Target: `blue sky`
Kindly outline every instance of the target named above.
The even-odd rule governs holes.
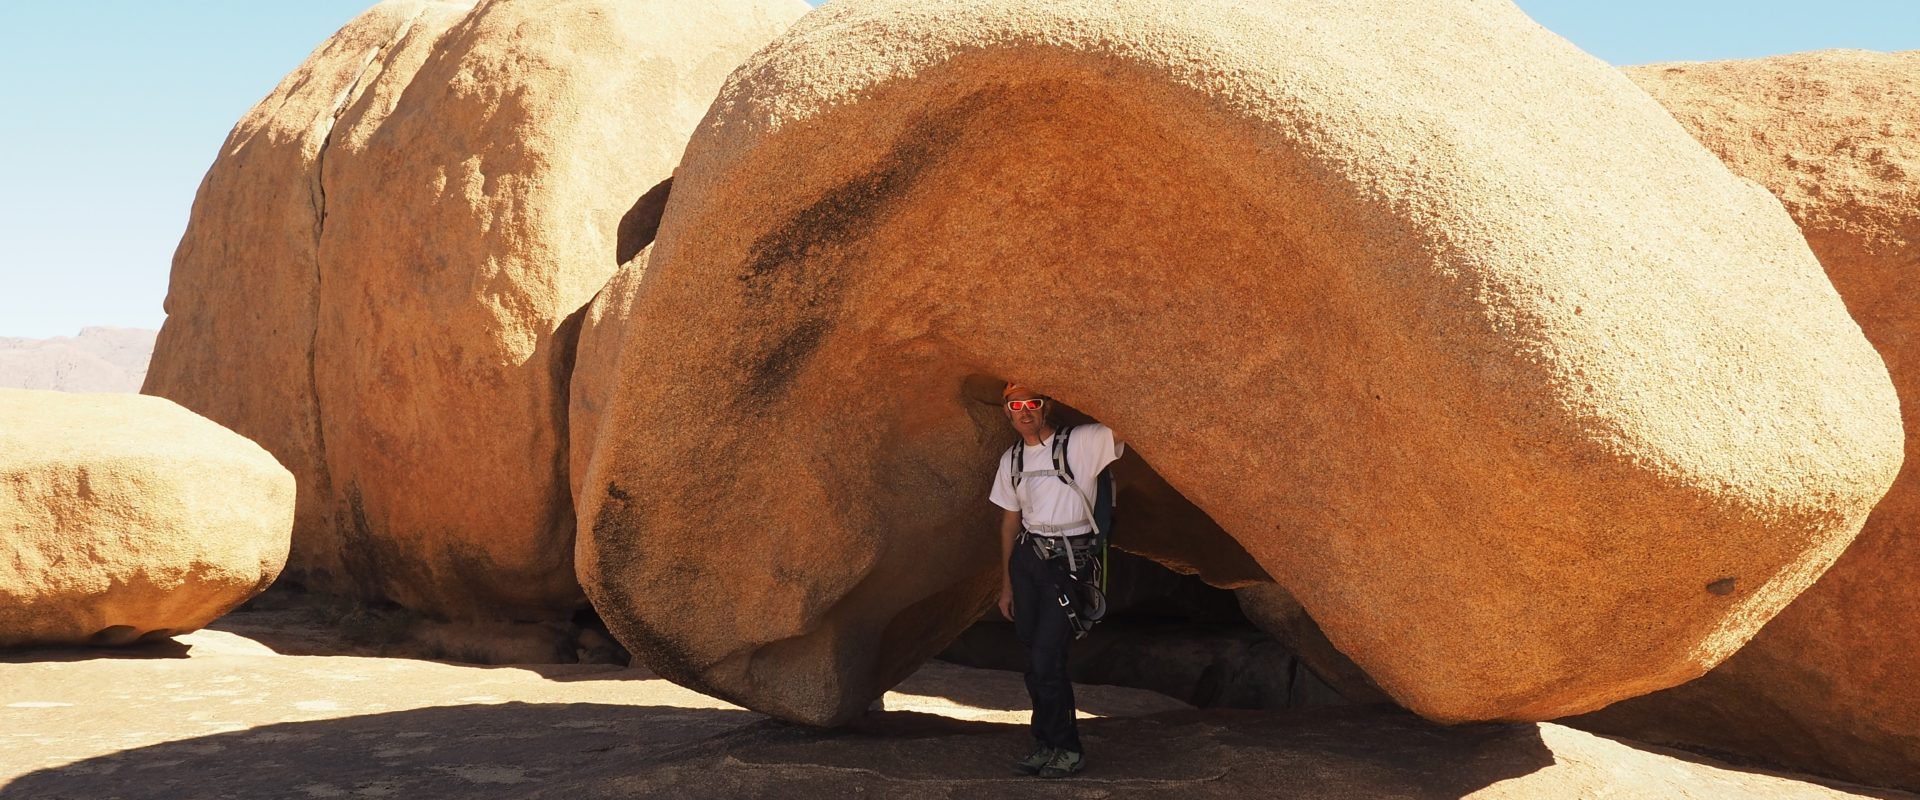
[[[199,182],[231,125],[330,33],[370,4],[372,0],[0,0],[0,157],[0,336],[69,336],[85,324],[158,328],[170,262]],[[1840,47],[1892,50],[1920,49],[1920,0],[1614,0],[1518,0],[1519,5],[1544,25],[1612,64],[1739,58]]]

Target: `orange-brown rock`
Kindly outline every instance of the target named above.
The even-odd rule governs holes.
[[[623,337],[629,332],[628,316],[646,271],[647,251],[643,250],[638,256],[622,266],[587,306],[581,317],[575,356],[575,379],[570,382],[569,429],[571,433],[570,471],[571,490],[576,496],[581,489],[580,481],[586,470],[604,409],[621,388],[611,378],[617,374],[617,363]]]
[[[1325,683],[1347,701],[1357,705],[1391,702],[1363,671],[1333,645],[1297,600],[1281,586],[1270,582],[1237,588],[1234,593],[1242,611],[1253,624],[1282,644]]]
[[[288,577],[336,591],[352,588],[345,559],[355,557],[343,540],[327,471],[314,392],[313,347],[321,266],[318,248],[326,197],[317,172],[337,117],[364,91],[366,73],[383,69],[392,46],[409,32],[428,37],[465,12],[454,4],[393,0],[375,5],[332,36],[234,127],[202,183],[174,261],[166,304],[168,318],[158,336],[142,392],[171,399],[261,444],[297,477],[298,497]]]
[[[287,557],[295,496],[294,477],[258,445],[167,400],[133,395],[82,394],[0,389],[0,520],[0,647],[80,643],[117,645],[197,630],[254,595],[276,579]]]
[[[1116,487],[1116,507],[1126,509],[1114,533],[1115,547],[1152,559],[1180,573],[1194,575],[1216,587],[1232,589],[1256,585],[1272,585],[1264,569],[1229,534],[1164,479],[1132,449],[1112,466]]]
[[[257,126],[270,132],[256,158],[273,164],[247,173],[234,144],[215,166],[180,254],[169,310],[183,333],[162,343],[148,392],[172,396],[243,429],[275,428],[261,439],[288,451],[309,491],[296,540],[296,568],[309,582],[448,617],[537,619],[569,614],[582,600],[572,566],[573,515],[567,487],[566,394],[574,331],[570,318],[615,270],[621,220],[642,194],[669,176],[688,137],[731,68],[808,9],[797,0],[740,0],[694,5],[661,0],[501,0],[483,3],[387,3],[344,29],[243,121],[237,142]],[[271,286],[232,274],[278,271],[290,276]],[[235,384],[253,386],[238,398],[204,397]],[[261,328],[273,342],[259,359],[251,354]],[[252,194],[273,194],[277,207],[246,203]]]
[[[1885,360],[1902,401],[1907,431],[1920,430],[1920,218],[1920,51],[1893,54],[1833,50],[1750,61],[1646,66],[1627,72],[1730,167],[1773,191],[1794,217],[1850,311]],[[1854,543],[1829,571],[1733,657],[1706,676],[1676,689],[1613,706],[1582,724],[1641,737],[1683,743],[1875,784],[1920,787],[1920,584],[1920,538],[1920,437],[1908,436],[1903,470]]]
[[[1632,83],[1500,3],[1275,3],[859,0],[826,4],[738,70],[689,146],[637,296],[581,494],[580,577],[622,642],[662,674],[766,712],[817,724],[848,720],[984,609],[999,577],[986,481],[1009,435],[998,407],[965,399],[970,375],[1020,380],[1111,424],[1162,476],[1237,541],[1394,699],[1433,719],[1544,718],[1582,711],[1695,678],[1736,649],[1843,551],[1899,468],[1901,429],[1888,377],[1776,199],[1732,174]]]

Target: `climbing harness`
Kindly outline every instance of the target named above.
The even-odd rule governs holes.
[[[1110,467],[1096,476],[1096,497],[1090,498],[1075,480],[1067,455],[1072,425],[1056,430],[1051,449],[1051,469],[1024,470],[1024,445],[1016,441],[1011,448],[1011,484],[1017,495],[1023,479],[1057,478],[1068,486],[1082,501],[1087,521],[1062,525],[1023,523],[1023,537],[1043,562],[1051,564],[1064,557],[1068,581],[1061,582],[1058,602],[1066,614],[1077,639],[1083,637],[1104,616],[1106,609],[1107,570],[1114,498],[1113,478]]]

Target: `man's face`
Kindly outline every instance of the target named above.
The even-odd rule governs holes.
[[[1015,430],[1023,436],[1038,436],[1045,427],[1046,421],[1045,413],[1047,401],[1039,395],[1025,390],[1019,390],[1005,397],[1002,408]],[[1028,408],[1031,400],[1039,400],[1042,404],[1040,408]],[[1016,410],[1007,405],[1020,400],[1021,409]]]

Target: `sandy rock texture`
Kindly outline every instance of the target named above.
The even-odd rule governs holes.
[[[1235,589],[1234,595],[1242,611],[1255,626],[1278,642],[1343,699],[1356,704],[1384,703],[1391,701],[1361,669],[1335,647],[1296,599],[1281,586],[1268,582]]]
[[[621,641],[661,674],[776,716],[813,723],[844,722],[975,618],[995,591],[997,547],[986,483],[1009,435],[998,407],[968,399],[968,378],[1019,380],[1109,423],[1176,489],[1235,539],[1396,701],[1437,720],[1554,718],[1681,683],[1718,664],[1843,551],[1898,470],[1902,429],[1887,373],[1776,199],[1732,174],[1632,83],[1502,3],[1286,2],[843,0],[825,5],[736,71],[687,149],[633,310],[616,377],[579,497],[581,581]]]
[[[299,491],[289,579],[344,591],[352,590],[348,559],[360,557],[345,542],[326,461],[315,394],[314,349],[322,263],[318,252],[327,197],[319,172],[337,120],[365,90],[368,78],[391,73],[389,52],[412,34],[415,52],[465,13],[471,4],[400,1],[378,3],[337,32],[238,122],[203,180],[174,260],[166,302],[167,320],[159,334],[143,393],[170,398],[260,443],[296,475]]]
[[[128,395],[80,394],[0,389],[0,568],[0,647],[58,644],[117,645],[197,630],[259,592],[275,579],[287,559],[295,493],[293,476],[257,445],[164,399]]]
[[[138,392],[144,379],[157,332],[143,329],[92,326],[81,329],[77,336],[42,339],[0,336],[0,388],[9,388],[80,392]]]
[[[564,616],[583,601],[572,568],[573,513],[567,489],[566,392],[577,312],[624,259],[621,221],[650,189],[669,177],[685,142],[731,68],[808,9],[800,0],[734,0],[696,5],[660,0],[491,0],[479,3],[384,2],[331,39],[240,123],[206,181],[176,262],[167,322],[146,391],[176,398],[285,454],[305,488],[293,562],[294,575],[313,588],[385,600],[444,617],[531,619]]]
[[[1300,798],[1752,798],[1909,797],[1738,769],[1696,757],[1644,749],[1552,724],[1483,725],[1444,729],[1398,712],[1261,713],[1196,711],[1147,691],[1077,686],[1091,762],[1087,772],[1065,784],[1012,776],[1006,765],[1027,746],[1023,688],[1018,674],[930,663],[883,698],[885,708],[843,731],[820,731],[780,723],[660,680],[643,670],[553,665],[486,668],[397,659],[277,655],[279,641],[208,630],[145,649],[144,658],[103,658],[96,652],[40,651],[29,660],[0,654],[0,720],[8,745],[0,750],[0,798],[77,799],[312,797],[496,798],[761,797],[1039,798],[1064,796],[1240,798],[1278,793]]]
[[[1920,569],[1920,436],[1920,305],[1920,52],[1829,51],[1745,61],[1636,67],[1627,72],[1735,171],[1772,190],[1801,225],[1808,242],[1863,331],[1883,356],[1902,400],[1908,437],[1905,464],[1892,489],[1869,517],[1859,537],[1829,571],[1732,658],[1703,678],[1667,692],[1620,704],[1580,723],[1603,730],[1700,746],[1876,784],[1920,787],[1920,590],[1913,579]]]
[[[633,303],[645,274],[649,249],[643,249],[636,257],[619,268],[582,312],[576,346],[573,378],[569,387],[569,424],[570,442],[569,465],[570,493],[579,494],[605,408],[621,390],[615,379],[623,339],[632,329],[628,322]]]

